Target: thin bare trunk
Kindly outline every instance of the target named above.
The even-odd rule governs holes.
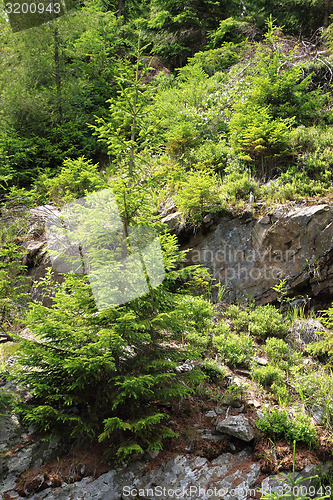
[[[324,12],[323,27],[326,28],[328,27],[329,23],[329,16],[330,4],[330,0],[324,0]]]
[[[56,27],[54,31],[54,52],[55,74],[56,83],[57,101],[57,106],[59,117],[61,120],[62,116],[61,93],[61,81],[60,64],[59,47],[58,28]]]
[[[124,0],[119,0],[118,5],[118,10],[117,17],[123,16],[122,15],[124,3]]]

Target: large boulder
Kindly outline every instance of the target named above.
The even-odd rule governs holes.
[[[287,279],[290,295],[305,291],[313,296],[323,293],[333,295],[333,269],[331,265],[333,257],[333,207],[326,204],[297,207],[282,206],[261,218],[257,219],[249,215],[224,217],[214,224],[208,235],[202,234],[191,239],[187,246],[191,249],[188,255],[188,264],[204,264],[211,273],[227,290],[227,299],[231,302],[240,298],[250,297],[263,304],[273,301],[277,298],[277,294],[272,288],[282,279]]]

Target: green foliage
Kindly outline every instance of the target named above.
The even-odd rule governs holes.
[[[208,376],[211,381],[218,382],[222,382],[226,375],[226,369],[215,361],[213,360],[205,360],[205,361],[202,367],[202,371]]]
[[[137,170],[136,163],[138,153],[142,148],[151,130],[150,125],[146,129],[143,123],[143,117],[147,112],[147,106],[153,94],[153,89],[145,84],[145,80],[149,75],[150,67],[142,55],[142,49],[139,40],[135,55],[136,62],[134,64],[126,58],[118,60],[114,77],[116,84],[117,92],[117,96],[107,101],[110,104],[109,109],[109,115],[105,118],[96,118],[97,125],[92,125],[93,133],[98,136],[98,140],[106,145],[113,164],[113,170],[119,174],[119,169],[122,168],[128,175],[131,178]]]
[[[273,364],[283,369],[287,369],[288,365],[287,361],[290,359],[290,348],[286,342],[279,338],[272,337],[266,339],[266,343],[264,349],[266,353],[272,364]]]
[[[225,363],[231,366],[240,366],[249,367],[253,353],[253,343],[251,337],[248,335],[243,333],[239,334],[227,332],[223,334],[214,335],[212,341],[213,345],[218,351],[221,357]]]
[[[37,184],[37,189],[43,194],[56,203],[69,202],[84,196],[89,193],[105,188],[107,186],[98,171],[98,165],[94,165],[91,161],[83,157],[76,160],[69,159],[65,160],[62,168],[60,172],[56,177],[50,178],[45,174],[40,177]]]
[[[192,63],[179,70],[177,77],[173,80],[168,88],[157,89],[153,102],[143,122],[147,130],[151,130],[151,134],[148,139],[149,147],[157,153],[166,149],[166,144],[171,154],[191,165],[193,161],[196,162],[196,151],[194,146],[199,146],[206,141],[211,141],[220,149],[218,144],[224,137],[226,126],[225,112],[223,98],[220,91],[220,82],[215,77],[209,78],[199,63]],[[188,153],[183,157],[184,152]]]
[[[322,338],[319,342],[312,343],[306,346],[306,350],[313,355],[323,358],[328,361],[330,366],[332,366],[333,360],[333,336],[332,332],[333,330],[333,305],[326,310],[327,311],[322,311],[322,316],[320,320],[327,330],[323,332],[321,332]]]
[[[314,369],[306,373],[299,373],[295,372],[293,376],[292,383],[294,389],[301,399],[303,404],[309,411],[313,411],[319,409],[322,414],[322,421],[325,426],[330,429],[333,421],[333,375],[331,370],[319,369]]]
[[[208,167],[213,167],[215,171],[219,172],[223,172],[227,166],[228,162],[230,158],[230,150],[223,141],[217,142],[213,140],[203,140],[198,147],[190,151],[191,158],[196,164]]]
[[[257,428],[266,435],[271,436],[275,439],[281,437],[285,437],[288,442],[294,442],[292,441],[308,443],[310,445],[316,441],[317,435],[315,427],[308,416],[304,414],[300,414],[292,416],[289,415],[286,409],[274,408],[272,409],[264,410],[264,416],[256,421]]]
[[[246,160],[254,162],[256,173],[263,177],[268,173],[265,163],[266,159],[272,157],[284,154],[287,152],[290,142],[290,130],[293,120],[288,118],[284,119],[279,117],[274,119],[271,111],[269,107],[260,107],[256,104],[242,103],[237,108],[230,121],[229,125],[231,136],[231,144],[237,153],[240,159]]]
[[[2,388],[0,391],[0,409],[1,411],[6,410],[12,410],[15,402],[17,401],[17,396],[13,393],[6,390]]]
[[[224,398],[227,403],[231,405],[235,404],[237,402],[242,402],[244,394],[245,394],[246,390],[246,386],[242,385],[232,384],[227,387],[227,388],[224,394]]]
[[[26,273],[27,268],[23,263],[24,254],[22,233],[27,231],[28,222],[25,216],[25,208],[21,208],[11,209],[9,204],[2,205],[2,216],[0,226],[0,333],[15,333],[21,323],[25,307],[30,298],[29,293],[29,289],[30,281]]]
[[[260,306],[250,313],[250,323],[249,327],[251,334],[260,339],[264,339],[268,337],[272,337],[283,338],[287,335],[289,328],[289,324],[277,310],[271,305],[264,306]]]
[[[280,381],[278,382],[273,382],[271,385],[271,391],[276,395],[277,399],[278,402],[280,406],[285,406],[289,404],[291,399],[291,397],[290,392],[289,392],[287,387]]]
[[[201,171],[192,171],[188,173],[186,181],[180,181],[179,186],[180,191],[174,198],[178,209],[185,218],[197,223],[201,223],[205,212],[216,211],[219,203],[218,184],[216,175],[208,170],[203,170]]]
[[[284,379],[285,372],[278,367],[272,365],[263,366],[253,367],[251,373],[252,378],[264,386],[270,386],[274,383],[277,385],[282,383]]]
[[[241,59],[242,52],[246,49],[246,45],[242,43],[235,44],[231,42],[224,42],[221,47],[201,52],[197,52],[189,61],[188,65],[197,64],[210,76],[214,75],[215,73],[223,71],[235,64]]]
[[[226,174],[223,179],[221,190],[221,199],[232,203],[238,200],[249,200],[249,196],[251,191],[255,194],[259,193],[258,192],[258,185],[256,181],[252,178],[250,172],[243,170],[245,169],[228,167],[225,170]]]
[[[237,332],[246,331],[248,330],[249,320],[249,315],[247,311],[241,310],[239,306],[233,304],[229,306],[228,310],[223,313],[223,317],[224,317],[231,320],[232,322],[232,328]]]
[[[202,49],[205,44],[207,32],[218,28],[218,20],[224,18],[226,11],[230,12],[235,6],[234,1],[227,4],[213,0],[205,0],[201,2],[194,0],[188,1],[185,9],[183,3],[172,0],[152,0],[150,4],[150,15],[148,21],[148,28],[151,33],[150,37],[153,41],[153,46],[152,53],[157,55],[164,59],[169,61],[173,67],[178,66],[183,66],[187,58],[197,51]]]
[[[194,126],[190,123],[185,122],[181,122],[174,126],[166,135],[166,152],[170,154],[171,156],[176,158],[185,154],[188,149],[194,146],[198,143],[198,138],[196,130]]]
[[[246,22],[237,20],[231,17],[220,21],[219,26],[216,30],[210,33],[209,36],[211,46],[214,47],[222,45],[223,46],[227,43],[235,43],[239,42],[245,38],[246,30],[250,27]]]

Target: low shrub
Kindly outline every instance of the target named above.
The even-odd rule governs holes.
[[[237,401],[243,401],[243,398],[246,391],[246,387],[247,386],[243,385],[231,384],[227,389],[224,394],[224,399],[227,403],[232,405]]]
[[[66,159],[60,172],[56,177],[50,178],[45,174],[41,175],[36,183],[36,188],[38,192],[49,196],[50,200],[57,203],[70,202],[84,196],[88,193],[100,190],[108,186],[98,171],[98,167],[84,157],[76,159]]]
[[[179,194],[174,196],[174,199],[178,209],[185,218],[197,223],[201,223],[205,212],[216,211],[219,204],[219,191],[218,180],[216,174],[207,170],[197,171],[193,171],[189,172],[186,180],[180,182],[179,190]]]
[[[237,200],[248,200],[251,190],[255,196],[258,191],[258,186],[256,181],[252,178],[250,173],[241,169],[231,169],[229,166],[226,170],[226,174],[223,180],[221,194],[223,201],[233,202]]]
[[[257,421],[256,424],[257,428],[266,435],[275,438],[285,437],[288,442],[304,442],[311,445],[316,439],[317,435],[315,427],[308,416],[304,414],[300,414],[290,417],[286,409],[274,408],[272,409],[264,410],[264,416]]]
[[[253,353],[253,343],[251,337],[246,334],[237,334],[230,332],[231,333],[214,336],[212,340],[213,345],[219,352],[225,363],[231,366],[240,366],[249,367]]]
[[[223,318],[224,317],[231,320],[233,329],[237,332],[243,331],[247,331],[248,330],[249,320],[249,316],[248,312],[241,310],[237,305],[233,304],[234,305],[230,305],[229,309],[223,314]]]
[[[262,385],[265,386],[270,386],[274,383],[278,384],[282,382],[284,379],[285,374],[283,370],[276,366],[270,365],[265,366],[260,366],[252,368],[251,372],[252,378]]]
[[[203,366],[202,367],[202,371],[208,376],[211,381],[221,381],[225,378],[226,374],[226,369],[215,361],[213,360],[207,360],[209,361],[205,361]]]
[[[279,367],[284,370],[288,368],[288,362],[290,359],[290,349],[287,343],[281,339],[273,337],[266,338],[266,344],[264,349],[271,363]]]
[[[289,392],[286,386],[280,382],[278,383],[274,382],[271,386],[271,390],[275,396],[276,396],[279,403],[279,405],[284,406],[289,404],[291,397]]]
[[[260,339],[265,339],[269,337],[285,338],[287,334],[289,329],[289,324],[277,310],[271,305],[267,305],[265,306],[260,306],[250,313],[250,332],[256,337]]]

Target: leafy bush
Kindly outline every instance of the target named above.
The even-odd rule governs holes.
[[[274,337],[283,338],[287,335],[289,328],[289,324],[277,310],[271,305],[267,305],[265,306],[258,306],[255,310],[250,313],[250,323],[249,327],[252,334],[260,339],[264,339],[268,337]]]
[[[237,20],[231,17],[221,20],[217,29],[210,33],[209,37],[211,46],[215,47],[222,44],[222,47],[227,43],[233,42],[236,43],[241,41],[245,36],[246,31],[249,29],[249,25],[246,22]]]
[[[317,436],[316,430],[309,417],[305,414],[301,414],[290,417],[286,409],[275,408],[273,409],[264,410],[264,417],[260,418],[256,423],[258,429],[262,431],[266,435],[271,436],[274,438],[285,437],[288,442],[303,442],[311,444],[316,440]]]
[[[285,172],[281,174],[280,178],[274,181],[270,181],[266,184],[260,186],[260,195],[267,200],[283,203],[287,200],[298,200],[302,198],[302,196],[316,196],[320,194],[324,194],[326,190],[325,184],[320,181],[310,179],[305,172],[299,171],[299,167],[295,166],[290,168]]]
[[[226,174],[223,179],[222,187],[221,192],[221,197],[222,201],[234,202],[236,200],[242,200],[240,199],[248,200],[251,190],[255,195],[258,191],[258,186],[256,181],[252,178],[250,173],[240,169],[233,169],[227,166],[226,170]]]
[[[195,163],[202,165],[204,167],[213,167],[215,171],[222,172],[226,167],[230,158],[230,148],[227,147],[224,141],[215,142],[217,141],[210,139],[203,142],[196,148],[192,150],[190,154],[193,159]]]
[[[17,396],[14,394],[5,390],[2,388],[0,391],[0,410],[12,408],[14,404],[17,400]]]
[[[292,119],[273,118],[270,108],[266,107],[260,107],[256,105],[252,107],[247,103],[243,103],[243,107],[241,107],[233,114],[229,124],[231,136],[231,144],[235,150],[239,158],[247,161],[254,162],[257,176],[264,177],[272,172],[266,169],[266,158],[270,158],[284,154],[288,151],[290,142],[290,128],[292,124]]]
[[[224,393],[224,399],[227,403],[232,405],[237,401],[242,401],[244,395],[246,391],[246,386],[244,385],[230,384]]]
[[[66,159],[60,172],[56,177],[50,178],[45,174],[40,177],[37,183],[37,188],[49,196],[51,200],[60,203],[64,201],[69,202],[84,196],[88,193],[100,190],[107,186],[98,171],[98,165],[93,165],[90,160],[81,157],[75,160]]]
[[[212,340],[213,345],[219,352],[223,360],[230,366],[242,366],[249,367],[253,353],[253,343],[251,337],[245,334],[236,334],[231,332],[220,335],[215,335]]]
[[[231,333],[229,324],[223,321],[219,321],[215,326],[214,330],[214,334],[218,336],[219,335],[228,335]]]
[[[314,370],[307,373],[294,373],[292,381],[293,388],[299,396],[306,408],[311,411],[319,407],[322,414],[323,423],[330,429],[333,421],[333,374],[330,369],[328,372],[323,369],[319,370]]]
[[[185,218],[197,223],[202,222],[204,213],[207,212],[216,210],[219,203],[218,184],[216,174],[212,173],[207,170],[189,172],[185,181],[181,181],[179,187],[180,189],[179,194],[173,197],[177,205],[178,209]]]
[[[266,339],[266,343],[264,349],[270,360],[272,364],[276,365],[283,369],[287,369],[288,365],[288,362],[290,358],[290,349],[287,343],[279,338],[271,337]]]
[[[270,365],[266,365],[268,366],[263,366],[253,367],[251,372],[252,378],[264,386],[269,386],[273,384],[273,383],[277,384],[281,383],[284,379],[285,372],[278,367]]]
[[[231,305],[230,305],[228,309],[223,315],[226,318],[231,320],[233,329],[237,332],[246,331],[248,330],[249,320],[249,316],[248,312],[241,310],[237,305],[233,304]]]
[[[199,64],[206,73],[210,76],[214,75],[217,71],[222,71],[228,68],[239,61],[241,56],[241,52],[245,49],[244,43],[236,44],[229,42],[224,42],[220,48],[210,50],[202,52],[198,52],[189,60],[189,64]]]
[[[276,383],[275,381],[271,386],[271,390],[276,396],[278,400],[280,406],[285,406],[289,404],[291,397],[289,392],[286,386],[280,382]]]
[[[285,359],[284,360],[288,359],[290,350],[288,344],[281,339],[273,337],[266,339],[265,350],[269,358],[273,361],[281,359]]]
[[[210,380],[215,381],[221,381],[225,378],[226,374],[226,369],[215,361],[211,360],[206,360],[203,365],[202,370],[209,378]]]
[[[309,344],[306,347],[306,351],[321,358],[328,362],[331,367],[333,363],[333,338],[332,334],[333,328],[333,305],[323,312],[320,322],[327,328],[327,331],[321,332],[322,338],[320,341]]]

